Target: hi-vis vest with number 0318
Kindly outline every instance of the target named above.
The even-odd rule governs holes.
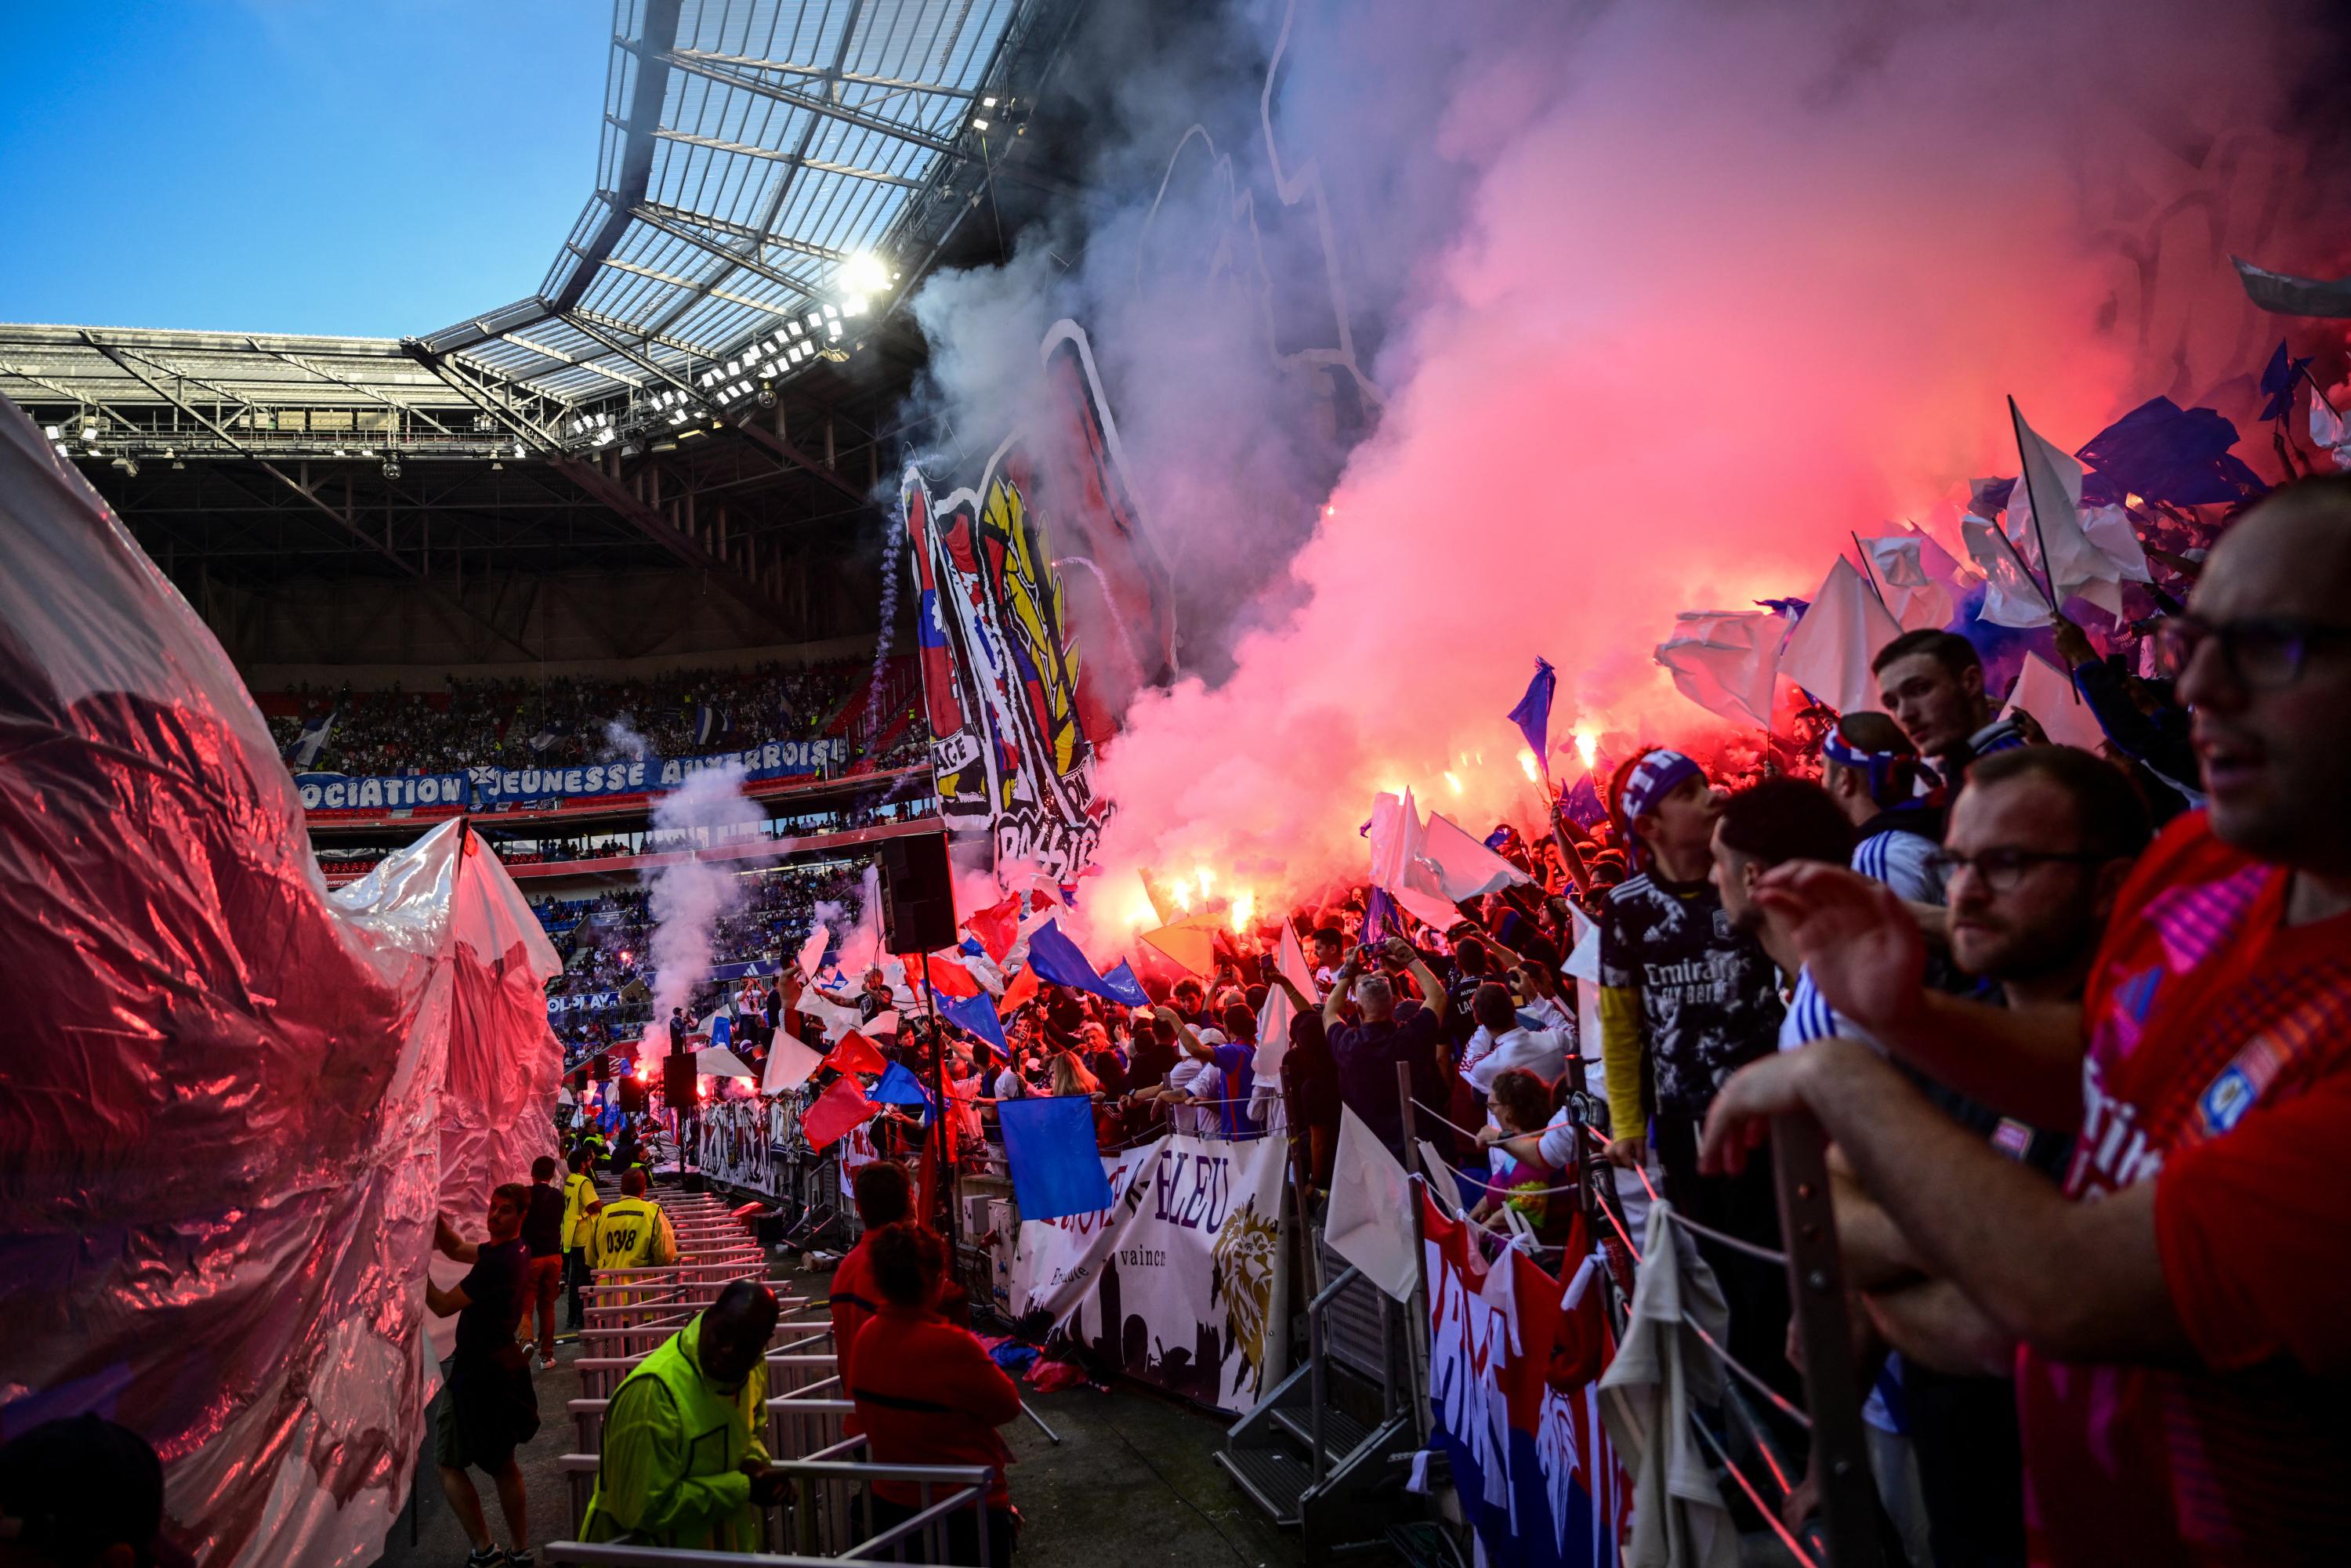
[[[674,1239],[667,1217],[655,1204],[643,1197],[623,1197],[606,1204],[595,1224],[590,1248],[591,1267],[599,1270],[636,1269],[674,1261]]]

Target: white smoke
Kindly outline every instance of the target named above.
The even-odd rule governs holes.
[[[745,887],[737,873],[773,859],[765,854],[705,861],[700,852],[744,841],[756,831],[763,815],[742,793],[743,768],[732,763],[697,771],[656,801],[651,815],[654,849],[678,857],[643,875],[653,923],[649,956],[653,972],[653,1021],[647,1030],[645,1052],[651,1054],[674,1009],[687,1006],[714,967],[714,936],[718,919],[741,909]]]

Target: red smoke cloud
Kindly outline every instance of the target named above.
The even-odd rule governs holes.
[[[1930,514],[1974,476],[2015,472],[2004,395],[2068,447],[2157,392],[2195,402],[2254,368],[2281,329],[2250,310],[2227,267],[2229,249],[2316,261],[2297,230],[2301,153],[2263,128],[2294,40],[2251,8],[2164,5],[1976,8],[1615,6],[1561,52],[1529,59],[1496,37],[1437,121],[1408,128],[1417,147],[1480,170],[1468,220],[1375,371],[1389,399],[1291,569],[1303,600],[1283,622],[1241,641],[1231,677],[1212,691],[1195,680],[1138,702],[1103,768],[1113,800],[1096,920],[1121,920],[1137,868],[1214,867],[1271,894],[1299,895],[1366,867],[1360,825],[1374,790],[1404,786],[1476,831],[1536,809],[1506,720],[1540,653],[1559,666],[1553,768],[1577,776],[1569,734],[1580,723],[1665,741],[1720,727],[1676,694],[1650,657],[1676,612],[1812,591],[1851,530]],[[1162,536],[1182,535],[1188,519],[1155,513]]]

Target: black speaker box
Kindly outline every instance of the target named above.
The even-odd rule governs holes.
[[[633,1114],[643,1113],[647,1108],[647,1085],[642,1081],[632,1074],[619,1079],[619,1105],[623,1113]]]
[[[880,881],[885,947],[893,954],[927,953],[956,945],[951,873],[944,833],[884,839],[880,848]]]
[[[664,1057],[664,1091],[670,1108],[674,1111],[686,1111],[695,1106],[696,1098],[696,1061],[693,1054],[679,1052]]]
[[[599,1051],[590,1058],[588,1075],[591,1081],[600,1083],[609,1082],[612,1076],[611,1061],[610,1053]]]

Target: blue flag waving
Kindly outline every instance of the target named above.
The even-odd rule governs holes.
[[[984,993],[964,998],[953,998],[933,993],[938,1011],[949,1020],[991,1045],[999,1057],[1008,1056],[1008,1045],[993,1000]]]
[[[924,1108],[930,1106],[930,1098],[916,1077],[904,1063],[892,1062],[873,1088],[866,1092],[867,1099],[873,1103]]]
[[[998,1103],[998,1113],[1021,1219],[1043,1221],[1109,1208],[1113,1195],[1098,1152],[1092,1101],[1084,1096],[1027,1098]]]
[[[1071,939],[1059,930],[1058,922],[1050,920],[1029,936],[1029,964],[1040,979],[1090,992],[1128,1005],[1144,1005],[1148,999],[1131,972],[1123,966],[1108,978],[1098,973]]]
[[[1538,656],[1536,672],[1520,703],[1507,716],[1520,731],[1547,777],[1548,773],[1547,753],[1548,722],[1556,684],[1554,668],[1544,659]]]
[[[1144,1006],[1149,1004],[1149,997],[1127,960],[1122,959],[1118,965],[1102,977],[1103,994],[1110,998],[1132,1006]]]
[[[2288,343],[2283,339],[2262,373],[2258,389],[2269,397],[2259,417],[2265,422],[2283,420],[2292,415],[2296,381],[2311,361],[2310,358],[2295,359],[2290,356]]]

